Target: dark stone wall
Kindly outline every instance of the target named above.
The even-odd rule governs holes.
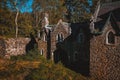
[[[6,50],[5,51],[6,48],[4,39],[0,38],[0,57],[1,57],[5,56]]]
[[[109,27],[105,29],[102,35],[97,36],[93,36],[93,37],[90,42],[90,72],[91,76],[97,77],[96,78],[96,80],[120,80],[120,73],[119,75],[120,71],[120,36],[115,36],[116,42],[114,45],[110,45],[106,44],[106,35],[109,30],[113,30],[112,27]]]

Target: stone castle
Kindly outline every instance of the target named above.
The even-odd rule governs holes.
[[[106,0],[105,3],[101,3],[99,0],[96,8],[96,9],[90,20],[90,23],[85,22],[81,23],[68,23],[64,22],[61,20],[55,25],[51,25],[47,24],[47,27],[44,27],[46,25],[43,25],[44,29],[43,30],[40,35],[39,43],[38,44],[41,55],[48,59],[51,59],[56,63],[60,61],[66,66],[67,66],[71,69],[86,75],[97,76],[98,76],[100,80],[119,80],[120,78],[120,74],[119,76],[120,70],[120,24],[120,1],[116,0],[112,1],[113,0]],[[46,20],[43,21],[47,21],[43,23],[48,23],[48,19]]]
[[[91,76],[95,76],[97,80],[120,80],[120,31],[120,1],[118,0],[105,0],[104,4],[103,2],[102,4],[99,0],[95,10],[95,11],[90,20],[90,22],[76,23],[67,23],[61,20],[60,19],[56,25],[49,25],[48,14],[45,14],[44,20],[42,22],[42,31],[38,34],[38,38],[39,38],[37,42],[38,46],[38,50],[39,50],[41,55],[43,55],[46,59],[50,59],[57,63],[60,61],[67,67],[75,71],[87,76],[89,75]],[[31,40],[27,38],[25,39],[18,39],[16,40],[12,39],[4,40],[0,39],[0,50],[1,54],[5,54],[5,56],[14,54],[17,55],[15,51],[21,51],[20,54],[24,54],[26,50],[25,49],[26,45],[31,47],[32,48],[32,43],[36,43],[35,39]],[[21,47],[17,49],[15,47],[15,43],[18,43]],[[10,44],[10,45],[6,47],[7,46],[1,43]],[[29,42],[31,45],[27,45]],[[10,50],[13,49],[15,50]]]

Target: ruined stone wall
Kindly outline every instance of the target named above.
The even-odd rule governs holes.
[[[53,53],[56,49],[56,45],[57,41],[56,38],[58,34],[62,34],[64,39],[63,40],[67,38],[70,34],[71,33],[69,33],[65,30],[63,25],[61,24],[59,24],[59,26],[58,24],[53,32],[51,32],[51,53]]]
[[[43,55],[46,59],[47,57],[47,41],[41,40],[39,40],[38,43],[38,49],[41,55]],[[43,50],[43,54],[41,54],[41,50]]]
[[[90,45],[90,72],[91,76],[97,77],[96,78],[96,80],[120,80],[120,73],[119,75],[120,71],[120,36],[116,36],[115,39],[116,37],[116,44],[114,45],[110,45],[106,44],[105,40],[106,40],[105,36],[106,34],[106,33],[98,36],[94,36],[91,40]]]
[[[16,38],[18,39],[13,38],[10,38],[6,39],[0,39],[0,53],[1,51],[0,56],[1,54],[8,58],[9,57],[13,55],[21,55],[26,53],[26,45],[29,43],[30,39],[28,38]]]

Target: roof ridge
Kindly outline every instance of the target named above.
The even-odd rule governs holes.
[[[120,5],[119,2],[120,4],[120,1],[116,1],[116,2],[104,3],[100,6],[104,6],[109,5],[109,6],[114,4],[114,5],[118,4],[117,5]]]

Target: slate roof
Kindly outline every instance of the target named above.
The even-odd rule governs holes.
[[[101,5],[100,10],[98,16],[104,15],[105,14],[118,8],[120,8],[120,1],[115,1],[117,2],[106,3]]]
[[[102,32],[103,29],[104,31],[104,27],[109,17],[111,17],[110,13],[111,14],[112,12],[112,18],[110,18],[114,20],[111,22],[115,22],[112,24],[116,24],[119,29],[120,29],[120,1],[115,1],[117,2],[106,3],[101,5],[97,18],[97,21],[95,23],[95,29],[98,30],[96,29],[100,30],[97,32],[100,33]]]

